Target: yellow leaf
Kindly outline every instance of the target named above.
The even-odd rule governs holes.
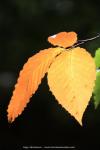
[[[77,121],[82,125],[82,117],[85,110],[91,97],[94,85],[94,82],[96,78],[96,73],[95,64],[93,59],[89,53],[84,49],[79,47],[66,51],[65,51],[57,57],[56,58],[54,62],[51,65],[48,71],[48,82],[50,89],[60,104],[73,116],[74,116]]]
[[[13,95],[9,104],[8,109],[8,119],[10,122],[14,121],[17,116],[20,115],[29,101],[30,97],[35,93],[38,87],[41,82],[41,81],[48,69],[54,58],[63,51],[63,48],[48,48],[50,49],[40,51],[39,53],[35,55],[30,58],[29,58],[28,62],[24,65],[23,69],[20,73],[18,81],[16,85],[15,84],[15,89],[13,93]]]

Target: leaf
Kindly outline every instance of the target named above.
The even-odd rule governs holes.
[[[22,71],[20,73],[18,81],[15,87],[15,89],[9,105],[8,108],[7,113],[8,111],[8,119],[10,122],[14,121],[17,116],[20,115],[29,101],[30,97],[35,93],[38,87],[41,82],[41,81],[48,69],[50,65],[54,59],[56,55],[60,54],[63,50],[62,48],[48,48],[50,49],[40,51],[39,53],[34,56],[32,56],[24,66]]]
[[[94,90],[93,92],[94,102],[95,109],[99,106],[100,102],[100,69],[97,68],[100,68],[100,48],[98,48],[95,53],[95,58],[94,56],[96,67],[97,67],[96,74],[96,78]]]
[[[100,103],[100,72],[97,72],[96,75],[96,80],[94,89],[93,94],[94,92],[94,102],[95,110],[97,108]]]
[[[82,117],[85,110],[91,97],[94,85],[94,81],[96,77],[96,73],[95,64],[93,59],[89,53],[84,49],[79,47],[75,48],[71,49],[73,50],[66,51],[59,55],[51,65],[49,70],[48,71],[48,82],[50,89],[60,104],[73,116],[74,116],[77,121],[82,125]]]
[[[96,67],[99,68],[100,66],[100,48],[99,47],[96,51],[95,56],[94,60],[95,58]]]
[[[48,37],[48,41],[52,44],[56,46],[59,46],[65,48],[69,47],[73,45],[77,42],[77,34],[74,32],[61,32],[52,36],[50,36]]]

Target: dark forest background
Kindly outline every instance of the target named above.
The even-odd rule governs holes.
[[[27,59],[38,52],[42,49],[49,48],[51,45],[47,41],[47,37],[56,33],[63,31],[73,31],[77,32],[79,39],[85,39],[97,35],[100,31],[100,1],[98,0],[60,0],[1,0],[0,3],[0,150],[13,148],[18,150],[23,149],[23,146],[73,146],[77,149],[81,148],[94,147],[94,149],[98,146],[100,146],[100,107],[95,111],[93,103],[92,98],[84,114],[83,119],[83,127],[80,126],[74,118],[70,116],[68,112],[58,104],[54,97],[49,90],[46,75],[41,84],[38,90],[31,100],[24,112],[16,119],[14,123],[10,124],[7,121],[7,114],[6,110],[9,102],[20,70]],[[86,48],[94,56],[95,51],[100,45],[100,39],[92,41],[80,46]]]

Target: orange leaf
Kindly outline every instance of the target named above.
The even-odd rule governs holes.
[[[65,48],[69,47],[73,45],[77,42],[77,34],[74,32],[61,32],[52,36],[50,36],[48,37],[48,41],[52,44],[56,46],[59,46]]]
[[[41,51],[37,54],[34,56],[32,56],[24,66],[22,71],[21,71],[19,76],[18,83],[16,84],[14,92],[7,110],[8,112],[8,120],[12,122],[18,115],[20,115],[29,101],[30,97],[35,93],[38,87],[41,82],[42,79],[47,71],[49,67],[56,55],[60,54],[63,50],[62,48],[49,48],[49,49]]]
[[[50,89],[55,96],[59,103],[73,116],[74,116],[77,121],[81,124],[82,124],[82,117],[85,110],[91,97],[94,85],[94,82],[96,78],[96,73],[95,64],[93,59],[89,53],[84,49],[79,47],[75,48],[72,48],[74,49],[68,51],[64,51],[61,55],[59,55],[51,65],[49,70],[48,71],[48,82]]]

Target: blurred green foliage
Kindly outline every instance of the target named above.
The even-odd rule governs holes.
[[[94,97],[94,105],[96,109],[100,103],[100,72],[97,72],[95,85],[94,92],[93,91]]]
[[[100,67],[100,48],[98,48],[95,53],[95,58],[94,56],[96,67],[98,70]]]
[[[95,53],[95,57],[94,57],[97,70],[96,74],[96,78],[95,85],[93,93],[94,97],[94,105],[96,109],[99,105],[100,103],[100,68],[99,70],[100,66],[100,48],[98,48]]]

